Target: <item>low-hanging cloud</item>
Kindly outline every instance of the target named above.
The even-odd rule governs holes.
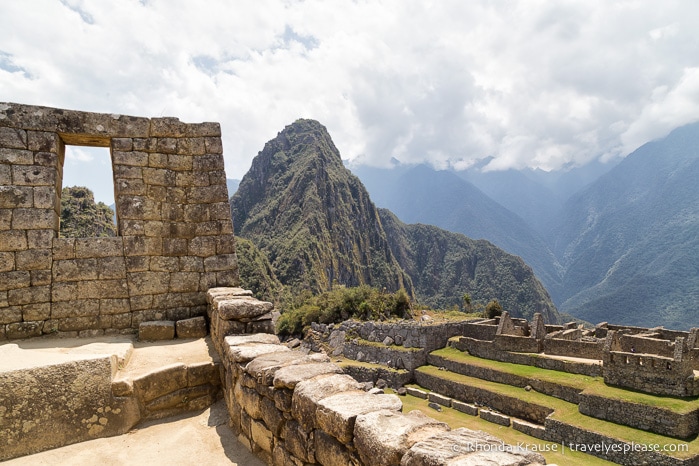
[[[486,169],[536,167],[549,170],[619,157],[683,124],[699,119],[699,30],[692,23],[699,13],[699,2],[666,1],[660,9],[652,0],[612,2],[523,2],[455,1],[427,2],[392,0],[374,2],[265,0],[190,2],[183,0],[114,1],[36,0],[29,2],[2,2],[0,15],[0,100],[145,116],[176,116],[186,121],[221,121],[228,176],[241,177],[265,142],[298,117],[317,119],[327,126],[344,158],[373,165],[388,165],[394,158],[406,163],[429,162],[438,167],[466,168],[480,160],[489,160]]]

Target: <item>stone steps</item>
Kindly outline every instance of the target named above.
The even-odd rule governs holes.
[[[522,399],[511,392],[513,386],[440,370],[426,365],[415,370],[416,381],[419,386],[450,398],[464,402],[480,405],[478,414],[484,419],[492,422],[511,423],[512,428],[539,439],[558,443],[587,445],[587,452],[604,459],[622,464],[649,464],[686,466],[699,464],[699,455],[680,458],[657,452],[640,451],[632,451],[634,443],[682,444],[682,440],[644,432],[601,419],[590,418],[589,427],[585,421],[571,419],[571,411],[576,410],[574,404],[545,394],[522,391]],[[595,445],[617,445],[622,449],[627,448],[623,454],[618,451],[594,451]],[[557,408],[568,412],[564,415],[556,415]],[[609,433],[623,431],[622,438]],[[497,410],[502,414],[498,415],[483,406]],[[411,389],[407,394],[414,395],[415,389]],[[426,393],[428,399],[432,393]]]

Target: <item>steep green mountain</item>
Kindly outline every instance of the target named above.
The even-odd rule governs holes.
[[[242,179],[238,190],[231,199],[233,220],[238,235],[251,241],[268,257],[273,270],[281,283],[295,291],[307,289],[316,292],[329,290],[334,283],[350,286],[366,284],[393,291],[403,288],[422,302],[447,307],[461,304],[464,293],[469,293],[474,301],[487,302],[494,297],[516,315],[530,315],[538,310],[544,312],[551,321],[557,321],[558,317],[549,297],[530,269],[519,259],[486,242],[473,241],[463,236],[446,232],[435,227],[404,225],[387,212],[379,213],[361,182],[344,167],[339,154],[325,128],[313,120],[298,120],[269,141],[253,161],[251,169]]]
[[[461,302],[465,293],[469,294],[473,302],[484,304],[496,297],[502,306],[518,315],[531,319],[536,312],[541,312],[549,323],[559,321],[558,313],[547,292],[521,258],[506,253],[488,241],[471,239],[462,234],[450,232],[430,225],[418,224],[406,225],[387,209],[379,209],[381,218],[394,254],[412,280],[417,294],[425,304],[438,308],[448,308]]]
[[[592,322],[601,321],[650,326],[662,325],[672,328],[687,328],[699,324],[699,219],[699,123],[675,130],[664,139],[646,144],[625,158],[620,164],[569,200],[564,207],[564,214],[550,236],[551,245],[565,268],[559,306],[562,310]]]
[[[251,241],[240,237],[236,237],[236,253],[238,260],[239,273],[241,281],[240,287],[252,290],[256,298],[277,303],[281,303],[285,296],[285,289],[282,283],[278,279],[270,263],[265,254],[260,251]]]
[[[389,209],[405,222],[430,224],[454,232],[461,233],[471,238],[486,239],[508,252],[522,257],[532,268],[549,291],[554,294],[560,285],[561,267],[541,236],[536,232],[520,217],[497,203],[472,184],[449,171],[437,171],[425,164],[412,167],[396,167],[390,170],[361,167],[357,169],[360,178],[366,182],[376,204]],[[503,184],[492,189],[508,190],[510,185]]]
[[[61,196],[61,210],[60,237],[101,237],[116,236],[117,231],[114,221],[114,211],[102,202],[95,203],[93,191],[85,187],[74,186],[63,188]]]
[[[239,236],[250,239],[269,259],[279,280],[293,289],[309,289],[315,292],[328,290],[336,283],[354,286],[365,284],[386,288],[393,291],[403,288],[412,294],[412,284],[392,255],[376,210],[360,181],[344,168],[340,155],[325,128],[314,120],[297,120],[265,145],[264,149],[256,156],[249,171],[243,178],[231,202],[234,224]]]

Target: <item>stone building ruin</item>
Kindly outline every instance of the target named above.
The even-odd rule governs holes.
[[[186,124],[175,118],[146,118],[75,111],[0,102],[0,340],[32,337],[47,334],[86,336],[133,332],[141,322],[163,320],[175,321],[206,314],[206,290],[218,286],[238,285],[237,264],[222,152],[221,132],[219,123]],[[114,182],[118,236],[113,238],[60,238],[59,227],[65,145],[106,147],[110,149]]]

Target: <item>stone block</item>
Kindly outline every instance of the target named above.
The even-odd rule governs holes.
[[[15,252],[0,252],[0,272],[4,272],[11,271],[15,269]]]
[[[122,257],[124,253],[123,237],[112,237],[110,238],[77,238],[75,241],[75,258],[94,258],[117,257]]]
[[[418,410],[411,411],[408,415],[387,409],[357,416],[354,429],[354,443],[360,457],[364,463],[380,466],[386,466],[399,465],[402,457],[410,447],[416,443],[426,439],[438,433],[449,431],[448,425],[428,417]]]
[[[273,399],[263,396],[260,398],[260,408],[262,419],[267,427],[276,438],[281,434],[282,427],[285,425],[285,419],[282,413],[275,405]]]
[[[26,288],[30,286],[30,273],[27,271],[9,271],[5,272],[0,272],[0,291],[7,291],[13,289],[22,288]]]
[[[34,152],[34,165],[45,166],[55,168],[57,168],[58,164],[58,156],[56,153],[48,152]]]
[[[274,307],[272,303],[268,302],[260,301],[254,298],[239,297],[218,301],[216,309],[222,319],[227,320],[233,320],[250,319],[270,312]]]
[[[41,302],[22,306],[22,313],[23,321],[27,322],[30,321],[40,321],[49,320],[51,312],[51,307],[50,303],[46,302]]]
[[[169,290],[171,292],[183,293],[192,292],[197,292],[199,287],[200,273],[196,272],[176,272],[171,274]]]
[[[0,208],[5,209],[28,208],[33,207],[33,190],[31,187],[15,186],[0,186]]]
[[[404,466],[416,466],[428,464],[468,464],[519,465],[542,465],[547,463],[542,455],[514,445],[503,445],[501,440],[480,431],[474,431],[464,428],[460,428],[447,432],[440,433],[414,444],[403,457],[400,464]]]
[[[271,453],[273,443],[272,432],[265,427],[264,423],[253,420],[251,423],[251,429],[252,439],[255,445],[256,445],[261,449],[266,452]]]
[[[17,322],[13,324],[8,324],[5,328],[5,336],[10,339],[40,337],[42,328],[44,324],[43,322]]]
[[[506,426],[510,426],[510,417],[487,409],[480,409],[479,414],[481,418],[490,422],[500,425]]]
[[[30,271],[31,286],[35,286],[50,285],[52,281],[52,274],[50,269],[48,270],[34,270]]]
[[[46,229],[42,230],[31,230],[27,231],[27,243],[29,249],[51,249],[53,242],[56,237],[56,232],[52,229]]]
[[[113,150],[112,155],[113,163],[122,165],[131,166],[144,167],[148,166],[148,155],[146,152],[136,151],[129,151]]]
[[[31,304],[32,303],[47,303],[50,301],[51,293],[50,286],[38,286],[24,289],[16,289],[8,291],[8,302],[11,306]]]
[[[343,373],[342,368],[332,363],[327,362],[323,363],[317,363],[292,365],[281,368],[274,373],[273,383],[275,388],[284,388],[293,389],[300,382],[311,379],[317,376],[327,374],[339,374]]]
[[[402,403],[397,395],[372,395],[363,391],[359,392],[350,391],[329,396],[319,401],[316,413],[316,420],[317,426],[333,436],[343,443],[348,443],[352,441],[356,416],[383,409],[398,411],[402,410]]]
[[[168,291],[169,287],[170,274],[166,272],[152,272],[139,272],[127,273],[127,277],[130,294],[131,296],[150,295],[165,293]]]
[[[53,132],[39,131],[28,131],[27,135],[28,137],[28,149],[34,151],[45,151],[57,153],[60,139],[57,133]]]
[[[432,402],[434,402],[446,407],[451,407],[452,401],[452,399],[434,392],[430,392],[428,395],[428,400]]]
[[[334,375],[321,376],[311,379],[299,382],[294,389],[292,400],[292,415],[306,430],[310,430],[314,428],[316,424],[316,420],[315,415],[319,404],[323,399],[342,392],[353,391],[361,391],[364,386],[348,375],[344,374],[332,374]]]
[[[41,209],[54,209],[60,201],[57,195],[56,197],[55,187],[44,186],[42,187],[36,187],[32,188],[33,192],[33,207]],[[44,243],[43,247],[50,245],[50,241],[48,244]]]
[[[167,394],[187,387],[187,367],[183,364],[172,364],[140,376],[133,380],[134,391],[137,393],[139,399],[148,402]]]
[[[0,247],[5,251],[19,251],[27,249],[27,240],[26,233],[21,230],[6,230],[4,231],[0,231]]]
[[[171,321],[153,321],[149,322],[141,322],[139,325],[139,340],[145,341],[168,340],[175,338],[175,322]]]
[[[324,466],[344,466],[354,464],[359,464],[358,459],[354,457],[346,447],[330,435],[326,434],[320,430],[315,430],[315,456],[317,461]]]
[[[73,299],[64,301],[53,302],[51,308],[51,317],[54,319],[62,319],[76,317],[87,317],[99,315],[99,300],[95,299],[78,299],[78,294]]]
[[[51,269],[53,255],[51,249],[31,249],[24,251],[18,251],[15,257],[17,270],[44,270]]]
[[[452,399],[452,408],[453,408],[460,412],[474,416],[478,416],[479,410],[477,406],[467,403]]]
[[[178,338],[204,338],[207,334],[206,318],[200,316],[188,319],[180,320],[176,321],[176,334]]]
[[[15,306],[11,307],[5,307],[0,310],[0,325],[10,324],[15,323],[20,323],[23,321],[22,312],[22,308]]]
[[[98,268],[96,259],[73,259],[71,260],[54,260],[53,265],[53,274],[54,280],[58,282],[65,281],[96,280],[98,277]]]
[[[428,392],[416,388],[410,387],[406,387],[407,391],[407,394],[423,399],[427,399],[428,395]]]
[[[4,127],[0,127],[0,147],[12,149],[27,149],[27,134],[25,130],[14,128]]]
[[[236,363],[246,363],[259,356],[272,353],[290,351],[289,347],[277,344],[254,343],[247,344],[229,347],[229,355]]]
[[[99,299],[99,311],[100,315],[105,315],[122,314],[130,312],[129,298],[110,298],[106,299]]]
[[[55,186],[57,173],[56,169],[52,167],[48,167],[32,165],[12,165],[12,181],[14,185],[23,186]],[[32,156],[32,164],[33,162],[33,154]]]
[[[33,165],[33,152],[29,150],[6,148],[0,147],[0,164],[21,165]]]
[[[286,447],[291,454],[305,462],[310,463],[315,463],[315,446],[313,440],[313,432],[304,429],[297,421],[289,420],[284,426],[281,434],[284,439]]]
[[[53,260],[74,259],[75,257],[75,238],[53,238],[52,242]]]
[[[58,215],[54,209],[18,208],[13,210],[12,228],[18,230],[51,229],[58,229],[59,221]]]
[[[199,385],[210,384],[214,386],[218,386],[221,385],[219,366],[218,364],[211,362],[200,362],[198,363],[192,363],[187,366],[188,386],[190,387]]]
[[[510,420],[512,421],[512,428],[532,437],[544,440],[547,440],[546,428],[544,426],[531,423],[519,419],[514,418]]]

